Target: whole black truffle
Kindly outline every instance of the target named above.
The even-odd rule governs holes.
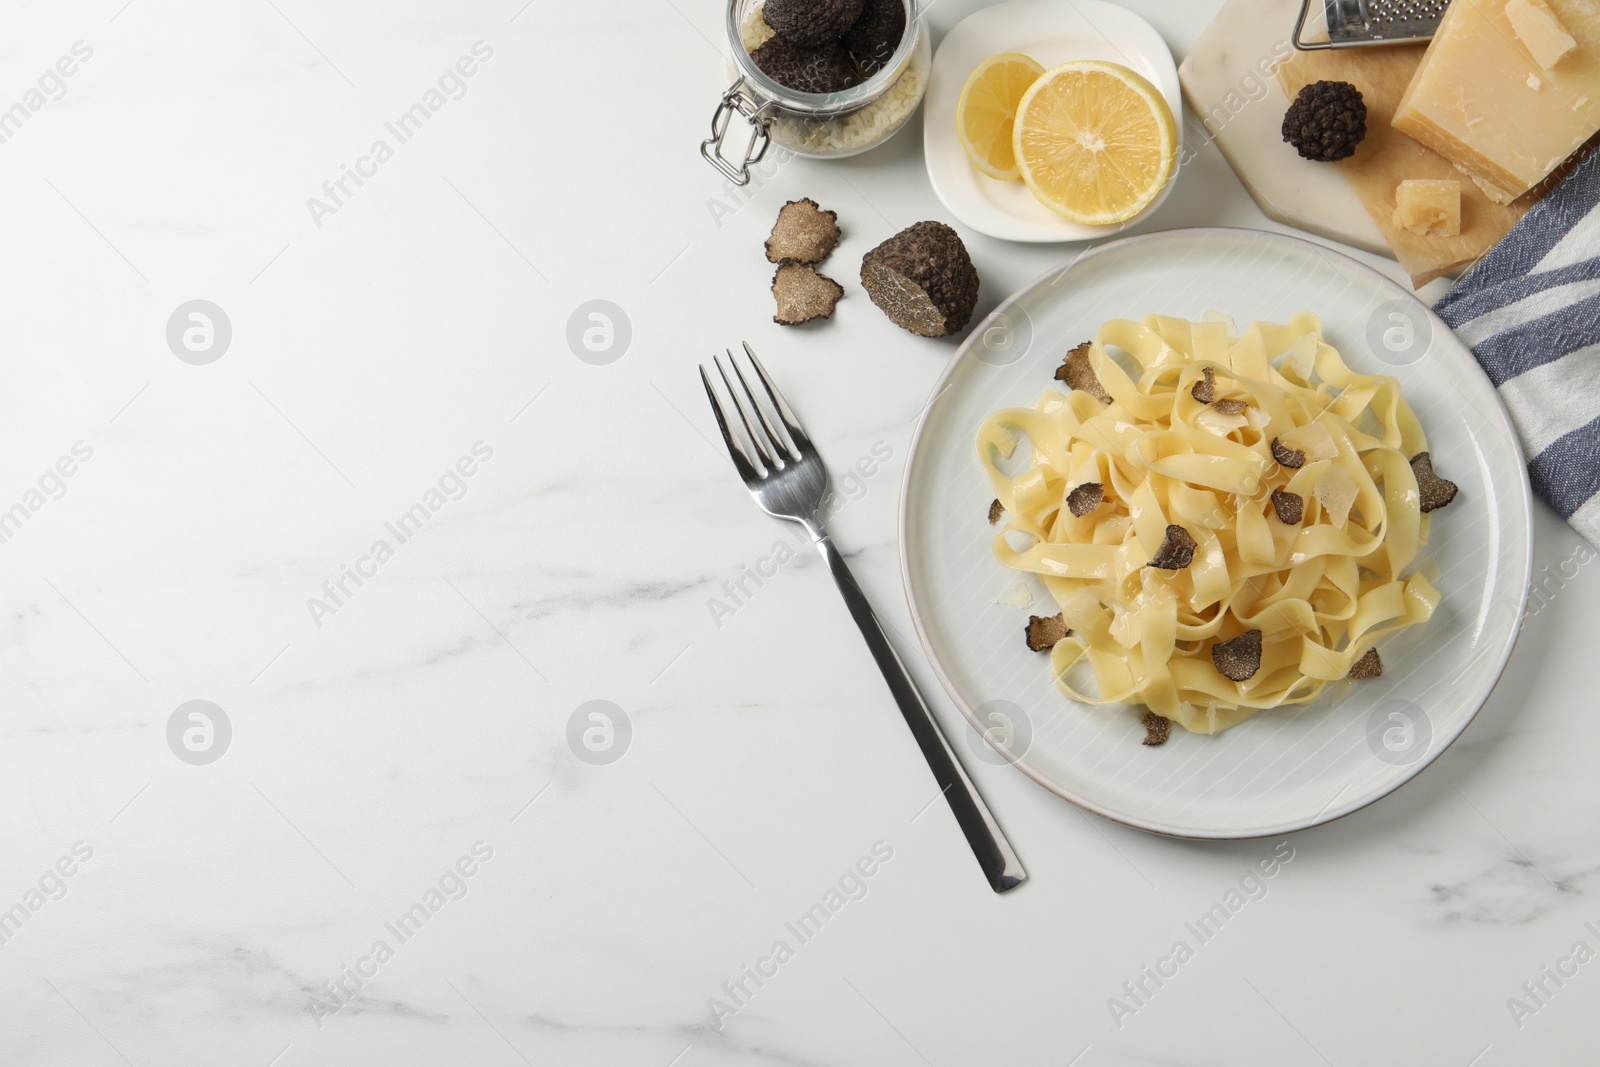
[[[1367,111],[1362,94],[1351,83],[1324,80],[1305,85],[1286,111],[1282,127],[1283,140],[1295,147],[1301,156],[1312,161],[1331,162],[1350,157],[1365,136]]]
[[[862,260],[861,281],[870,298],[895,324],[923,337],[942,337],[959,330],[968,323],[977,303],[979,276],[957,232],[943,223],[923,220],[902,231],[868,252]]]
[[[861,15],[843,34],[843,42],[865,75],[870,76],[887,63],[893,57],[906,31],[906,14],[903,0],[865,0]]]
[[[763,19],[775,34],[789,43],[803,48],[814,48],[838,39],[861,16],[864,0],[766,0],[763,9]]]
[[[838,40],[832,40],[817,48],[803,48],[789,43],[780,37],[773,37],[751,52],[751,58],[758,68],[778,83],[796,91],[808,93],[832,93],[853,87],[861,81],[849,54]]]

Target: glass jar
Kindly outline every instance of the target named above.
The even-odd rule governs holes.
[[[742,186],[750,181],[749,168],[762,159],[771,143],[811,158],[842,158],[862,153],[886,141],[908,121],[925,95],[931,58],[930,37],[916,0],[901,0],[906,9],[906,30],[889,61],[858,85],[833,93],[802,93],[776,82],[755,65],[750,53],[773,34],[762,19],[763,0],[728,0],[726,22],[733,84],[723,95],[712,121],[712,137],[701,143],[701,155],[734,184]],[[735,162],[721,154],[735,112],[749,125],[750,133],[741,161]]]

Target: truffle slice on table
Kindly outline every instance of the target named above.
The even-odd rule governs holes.
[[[1170,720],[1152,711],[1147,711],[1141,721],[1146,730],[1146,736],[1141,743],[1147,746],[1158,746],[1165,743],[1169,737],[1171,724]]]
[[[1104,404],[1111,404],[1113,399],[1096,376],[1089,358],[1091,342],[1083,342],[1069,351],[1054,376],[1056,380],[1066,382],[1070,389],[1084,391]]]
[[[861,15],[843,34],[843,43],[865,75],[871,76],[892,58],[905,34],[906,26],[905,8],[902,0],[865,0]]]
[[[1458,486],[1449,480],[1438,477],[1433,470],[1430,453],[1424,450],[1412,458],[1409,462],[1417,481],[1420,495],[1420,510],[1425,514],[1452,502],[1458,492]]]
[[[1027,647],[1033,651],[1047,651],[1071,633],[1070,629],[1066,626],[1062,613],[1048,617],[1030,615],[1025,631]]]
[[[822,209],[813,199],[805,198],[787,202],[780,210],[771,234],[764,245],[768,262],[815,264],[826,258],[838,245],[841,233],[835,211]]]
[[[837,39],[860,18],[863,8],[863,0],[766,0],[762,13],[763,19],[778,37],[793,45],[805,48],[814,48]]]
[[[1283,140],[1294,147],[1304,159],[1321,162],[1332,162],[1351,157],[1366,134],[1367,107],[1359,90],[1349,82],[1322,80],[1304,86],[1286,111],[1281,130]]]
[[[1253,629],[1227,641],[1213,643],[1212,654],[1214,666],[1221,675],[1237,682],[1246,681],[1253,677],[1260,667],[1262,655],[1262,630]]]
[[[978,274],[964,245],[953,228],[938,222],[923,220],[900,232],[867,253],[862,260],[861,281],[871,300],[897,325],[923,337],[943,337],[960,330],[968,323],[976,306],[979,284]]]
[[[990,525],[996,525],[1004,513],[1004,509],[998,498],[995,498],[990,505],[988,513],[988,521]]]
[[[752,60],[759,69],[781,85],[799,92],[820,94],[838,92],[860,84],[861,80],[848,53],[839,41],[832,40],[816,48],[804,48],[791,44],[780,37],[773,37],[750,53]]]
[[[844,292],[839,284],[807,265],[788,263],[780,266],[774,276],[772,287],[777,306],[774,322],[783,325],[799,325],[817,318],[830,318]]]

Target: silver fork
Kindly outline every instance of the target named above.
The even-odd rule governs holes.
[[[799,523],[807,530],[826,562],[909,727],[993,889],[999,894],[1024,882],[1027,874],[951,747],[887,637],[871,607],[821,523],[818,513],[829,479],[818,452],[747,342],[743,347],[776,416],[777,424],[749,385],[730,349],[728,353],[734,376],[731,380],[719,357],[713,359],[746,436],[740,437],[703,364],[698,368],[719,427],[736,469],[758,505],[771,516]]]

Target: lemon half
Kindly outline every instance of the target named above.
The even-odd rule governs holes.
[[[1046,69],[1028,56],[1017,53],[1001,53],[985,60],[970,75],[959,98],[956,114],[958,136],[969,160],[985,174],[1001,180],[1017,179],[1020,175],[1014,153],[1013,126],[1018,104],[1030,86]]]
[[[1019,100],[1013,132],[1013,152],[1022,178],[1040,202],[1072,221],[1088,225],[1106,225],[1124,221],[1139,213],[1158,196],[1176,166],[1177,126],[1165,98],[1148,80],[1125,66],[1101,61],[1074,61],[1055,67],[1038,77]]]

